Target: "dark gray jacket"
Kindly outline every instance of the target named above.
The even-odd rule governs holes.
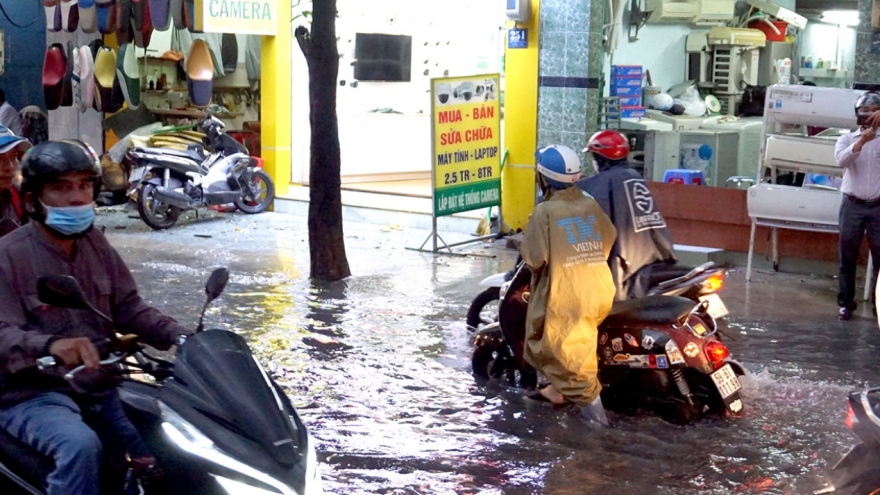
[[[35,360],[44,355],[44,348],[51,336],[69,337],[110,338],[115,331],[140,335],[143,341],[161,349],[168,349],[187,329],[142,300],[130,272],[116,250],[112,248],[99,230],[93,229],[77,241],[72,259],[68,259],[65,253],[42,237],[31,222],[0,239],[0,408],[17,403],[36,393],[49,390],[69,391],[67,384],[57,377],[38,374],[34,367]],[[48,274],[66,274],[76,278],[89,301],[102,312],[114,319],[114,326],[86,311],[45,306],[37,297],[37,277]]]
[[[631,291],[632,286],[644,288],[644,284],[635,284],[633,279],[642,268],[657,262],[676,263],[672,242],[665,220],[657,208],[645,181],[638,172],[624,165],[618,165],[604,170],[595,175],[581,179],[576,183],[580,188],[594,198],[613,222],[618,234],[609,259],[609,263],[617,290],[617,299],[622,300],[632,297],[641,297],[643,290]]]

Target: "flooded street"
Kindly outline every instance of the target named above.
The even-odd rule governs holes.
[[[232,329],[248,338],[258,355],[287,391],[317,441],[326,491],[339,494],[518,493],[575,494],[693,493],[808,494],[827,485],[825,473],[856,440],[844,424],[846,392],[880,381],[880,333],[863,308],[856,320],[843,324],[835,319],[834,281],[818,278],[759,274],[747,295],[742,271],[734,271],[722,295],[731,311],[729,349],[753,373],[743,379],[744,416],[711,420],[687,427],[672,426],[655,417],[611,415],[613,429],[586,428],[572,413],[526,399],[522,392],[497,385],[477,386],[470,373],[470,343],[463,319],[482,277],[512,267],[516,253],[502,249],[467,248],[468,252],[496,256],[433,256],[403,249],[421,244],[426,231],[382,232],[374,225],[346,223],[347,251],[354,276],[345,282],[314,287],[309,282],[305,218],[267,214],[205,220],[157,233],[137,230],[143,225],[133,220],[105,219],[120,225],[108,228],[108,237],[130,266],[146,299],[194,328],[204,282],[212,266],[227,265],[233,275],[225,293],[208,313],[207,325]]]

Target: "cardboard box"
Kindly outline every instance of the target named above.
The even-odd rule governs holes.
[[[621,118],[642,118],[646,117],[646,111],[644,107],[638,106],[633,106],[629,107],[621,107]]]
[[[618,96],[622,97],[629,96],[636,96],[641,97],[642,93],[642,87],[629,86],[619,87],[611,86],[609,93],[612,96]]]
[[[634,65],[611,65],[611,77],[620,76],[631,76],[640,77],[643,75],[643,71],[642,66]]]
[[[642,76],[611,76],[610,83],[611,87],[635,87],[642,88]]]
[[[621,107],[625,107],[640,106],[642,105],[641,96],[620,96],[620,103]]]

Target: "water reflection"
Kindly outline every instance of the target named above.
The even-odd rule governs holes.
[[[732,337],[726,341],[733,354],[755,373],[743,381],[747,412],[740,418],[721,418],[686,427],[673,426],[649,415],[613,416],[617,425],[608,431],[584,427],[573,413],[527,400],[521,392],[497,383],[478,387],[470,374],[470,344],[462,319],[481,278],[510,266],[510,260],[439,258],[409,253],[394,260],[374,260],[378,267],[341,284],[312,286],[297,268],[304,246],[281,242],[256,253],[231,250],[162,248],[175,254],[161,258],[134,240],[121,246],[147,299],[194,327],[202,297],[202,284],[214,265],[229,265],[232,276],[227,292],[209,309],[208,324],[241,332],[289,395],[316,438],[328,491],[336,493],[497,493],[602,494],[809,493],[824,486],[824,472],[855,440],[843,423],[846,393],[879,374],[880,333],[862,326],[840,325],[833,319],[817,323],[797,313],[797,308],[780,309],[777,317],[756,319],[737,314],[730,322]]]

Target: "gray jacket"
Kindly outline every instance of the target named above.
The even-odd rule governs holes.
[[[31,222],[0,239],[0,407],[17,403],[41,391],[69,391],[67,384],[57,377],[38,374],[34,368],[35,360],[45,354],[45,347],[51,336],[68,337],[110,338],[116,331],[123,334],[132,333],[141,336],[143,342],[167,350],[187,330],[174,320],[148,304],[139,296],[136,285],[128,268],[100,231],[93,229],[77,241],[72,259],[40,235]],[[89,302],[114,320],[114,326],[83,310],[58,308],[45,305],[37,297],[37,278],[48,274],[66,274],[76,278]]]

